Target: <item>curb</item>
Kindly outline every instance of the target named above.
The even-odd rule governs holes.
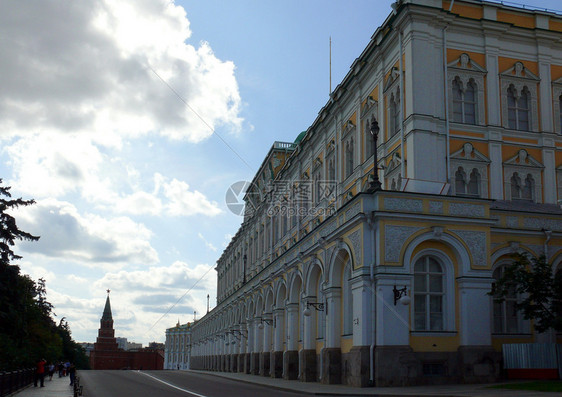
[[[383,393],[385,394],[375,393],[371,394],[357,393],[351,394],[347,392],[338,393],[334,392],[318,392],[302,390],[283,386],[266,384],[248,379],[240,379],[229,376],[225,373],[212,371],[192,370],[186,370],[186,372],[190,372],[196,374],[215,376],[226,379],[247,384],[258,385],[271,388],[278,390],[298,394],[302,394],[320,396],[334,396],[357,397],[363,397],[367,396],[374,397],[417,397],[413,394],[391,394]],[[467,397],[453,394],[447,395],[443,394],[425,394],[417,396],[430,397]],[[362,389],[368,389],[367,387]]]

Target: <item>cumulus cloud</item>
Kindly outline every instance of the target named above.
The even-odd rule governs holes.
[[[148,0],[138,1],[116,0],[70,3],[52,0],[18,2],[17,6],[3,5],[0,14],[0,36],[6,39],[0,41],[0,75],[9,76],[0,87],[0,135],[5,137],[29,133],[53,131],[88,134],[95,142],[106,145],[118,145],[122,136],[137,136],[155,132],[171,138],[198,142],[210,136],[213,128],[223,125],[239,131],[242,120],[239,115],[241,100],[232,62],[219,60],[206,42],[196,46],[186,43],[191,33],[184,9],[167,0]],[[160,78],[172,87],[190,106],[185,105]]]
[[[126,291],[143,291],[143,293],[152,293],[158,294],[165,290],[172,290],[177,289],[184,291],[189,289],[196,290],[206,290],[211,288],[215,289],[212,267],[202,264],[193,267],[181,261],[177,261],[168,267],[161,267],[153,266],[146,270],[110,272],[106,274],[103,278],[95,283],[96,288],[103,288],[106,286],[112,289]]]
[[[16,214],[21,228],[41,237],[38,242],[26,243],[21,243],[22,250],[32,253],[38,253],[48,257],[59,257],[90,265],[139,263],[152,264],[158,262],[158,254],[150,244],[151,232],[141,224],[137,223],[126,217],[104,218],[91,214],[80,214],[75,206],[67,202],[58,201],[54,199],[39,200],[36,205],[19,209]]]

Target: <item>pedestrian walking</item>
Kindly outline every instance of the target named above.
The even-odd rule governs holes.
[[[49,379],[51,382],[54,374],[55,369],[55,365],[51,362],[48,367],[48,371]]]
[[[70,378],[70,384],[71,386],[74,385],[76,374],[76,369],[74,364],[72,362],[69,366],[68,371]]]
[[[46,360],[42,359],[38,361],[36,365],[36,369],[34,379],[34,387],[38,387],[38,381],[40,381],[40,387],[44,387],[44,381]]]

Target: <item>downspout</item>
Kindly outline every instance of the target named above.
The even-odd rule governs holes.
[[[401,137],[400,147],[401,149],[401,175],[403,179],[406,178],[405,171],[404,141],[404,118],[405,98],[405,94],[403,90],[404,86],[403,63],[403,48],[402,35],[401,31],[398,32],[399,42],[399,66],[400,74],[399,87],[401,99],[400,102],[400,109]]]
[[[447,47],[446,32],[448,28],[448,25],[443,28],[443,60],[444,82],[445,104],[445,113],[446,135],[446,182],[450,184],[450,140],[449,117],[449,102],[448,89],[447,56]],[[450,8],[452,8],[453,1]]]

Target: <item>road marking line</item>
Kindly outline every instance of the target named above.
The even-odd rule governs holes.
[[[194,395],[198,397],[207,397],[207,396],[185,389],[179,387],[167,382],[160,379],[156,377],[143,372],[137,371],[139,373],[149,377],[168,386],[181,391],[184,392]]]

